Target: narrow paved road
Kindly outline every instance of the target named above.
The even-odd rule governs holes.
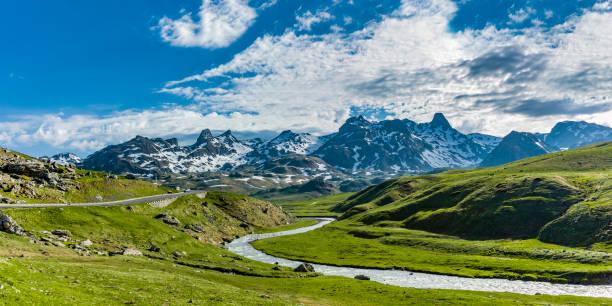
[[[187,195],[197,194],[206,195],[206,191],[197,190],[192,191],[177,193],[156,195],[122,200],[103,202],[77,203],[43,203],[37,204],[33,203],[25,204],[0,204],[0,209],[11,208],[29,209],[34,208],[45,208],[68,207],[100,207],[123,206],[160,201],[171,199],[175,199]]]

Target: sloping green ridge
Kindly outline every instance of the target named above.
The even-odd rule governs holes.
[[[347,218],[367,224],[385,226],[397,226],[453,235],[471,239],[538,238],[542,241],[574,246],[583,246],[612,240],[612,143],[608,143],[540,156],[496,167],[464,171],[450,171],[438,174],[414,177],[402,177],[365,189],[335,207],[335,211],[343,213],[342,218]]]

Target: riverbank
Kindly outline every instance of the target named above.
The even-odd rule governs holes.
[[[377,269],[369,269],[315,264],[316,271],[328,275],[352,277],[361,274],[367,275],[373,280],[381,283],[414,288],[429,288],[486,291],[509,292],[528,294],[574,295],[587,296],[594,296],[612,298],[612,286],[557,284],[545,282],[525,281],[490,278],[471,278],[395,270]],[[296,267],[300,261],[269,255],[255,249],[250,243],[260,240],[254,245],[258,246],[265,242],[271,241],[276,242],[281,241],[285,242],[296,237],[302,242],[311,241],[307,246],[288,243],[283,250],[294,249],[300,252],[309,247],[311,252],[302,257],[316,258],[321,255],[317,252],[316,243],[327,243],[321,233],[329,234],[327,229],[335,226],[322,227],[332,222],[329,218],[316,225],[305,228],[283,232],[255,235],[249,235],[233,241],[228,247],[230,251],[253,260],[269,263],[278,262],[281,266]],[[335,241],[339,261],[345,258],[348,251],[339,241]],[[266,239],[283,236],[282,238]],[[305,260],[312,263],[317,261]],[[317,236],[311,236],[313,232]]]

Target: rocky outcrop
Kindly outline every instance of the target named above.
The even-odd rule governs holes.
[[[25,230],[20,226],[9,216],[1,212],[0,213],[0,231],[6,232],[12,234],[23,236],[25,235]]]
[[[75,180],[78,176],[73,165],[64,166],[53,162],[44,161],[32,158],[3,149],[0,149],[0,190],[18,197],[38,198],[39,194],[39,189],[46,187],[56,189],[63,192],[76,188]],[[0,200],[6,203],[11,203],[7,200]]]

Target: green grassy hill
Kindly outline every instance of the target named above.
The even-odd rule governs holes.
[[[496,167],[465,171],[452,171],[426,176],[398,178],[367,189],[354,195],[332,210],[342,213],[341,219],[349,219],[370,225],[401,227],[453,235],[470,239],[537,238],[543,241],[572,246],[582,246],[612,241],[612,142],[598,145],[536,157]]]

